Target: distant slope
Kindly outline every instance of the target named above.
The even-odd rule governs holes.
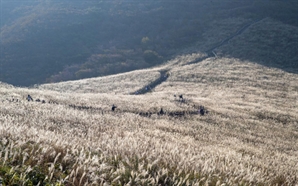
[[[1,67],[0,80],[17,85],[30,85],[38,83],[64,81],[112,74],[147,67],[162,62],[162,57],[168,58],[179,48],[183,48],[182,43],[187,44],[198,39],[203,31],[198,18],[203,12],[195,11],[194,7],[203,3],[183,3],[185,11],[176,11],[181,3],[169,3],[161,1],[153,2],[123,2],[119,0],[113,2],[103,1],[99,2],[95,1],[65,1],[61,2],[51,1],[35,3],[19,4],[14,3],[14,7],[8,2],[2,4],[3,9],[7,8],[5,20],[1,28]],[[150,60],[145,61],[143,55],[146,50],[153,51],[161,57],[159,61]],[[149,38],[148,42],[142,42],[142,38]],[[11,19],[12,15],[20,15]]]
[[[298,72],[297,63],[295,63],[297,57],[296,53],[297,47],[294,47],[295,43],[298,42],[298,31],[296,27],[283,24],[267,18],[251,22],[241,27],[229,36],[216,44],[207,49],[206,54],[198,53],[194,53],[190,55],[183,55],[172,60],[158,68],[148,69],[142,75],[137,71],[121,75],[121,74],[115,76],[117,80],[110,81],[109,77],[88,79],[84,80],[64,82],[56,84],[47,84],[39,86],[39,88],[52,90],[78,92],[85,92],[114,93],[127,94],[131,89],[131,93],[141,94],[154,91],[155,86],[157,86],[168,79],[163,77],[166,75],[167,77],[171,74],[172,68],[176,68],[179,66],[192,65],[190,64],[201,62],[209,58],[215,57],[213,54],[220,58],[224,56],[238,56],[239,60],[257,63],[270,67],[274,67],[282,69],[289,72],[296,73]],[[136,80],[145,80],[138,86],[128,86]],[[140,74],[131,79],[130,78],[132,74]],[[160,76],[158,71],[167,73]],[[131,81],[130,83],[123,81],[124,76],[126,80]],[[127,86],[121,88],[120,82]],[[108,90],[107,87],[114,87]],[[263,54],[267,50],[267,55]],[[260,32],[260,34],[256,34],[256,32]],[[272,50],[268,51],[270,47]],[[266,32],[265,34],[261,32]]]
[[[279,68],[293,73],[298,73],[298,54],[297,56],[298,50],[297,46],[298,42],[298,27],[289,25],[267,18],[250,27],[244,32],[240,35],[233,39],[227,44],[217,49],[217,53],[229,56],[258,63],[266,66]]]
[[[1,35],[0,81],[23,86],[27,86],[35,84],[64,81],[109,75],[158,65],[178,55],[185,54],[203,52],[227,38],[247,24],[255,20],[267,17],[282,24],[287,24],[293,28],[291,32],[298,26],[297,20],[297,2],[293,0],[281,1],[242,1],[228,0],[178,1],[172,2],[161,0],[152,2],[146,1],[131,2],[119,0],[115,1],[65,1],[61,2],[49,0],[35,2],[25,1],[21,3],[10,1],[1,2],[2,4],[0,29]],[[268,46],[259,51],[257,63],[266,60],[267,50],[275,50],[274,46]],[[282,62],[288,69],[292,68],[293,64]],[[233,55],[233,49],[229,49],[225,55]],[[284,33],[283,37],[291,39],[290,33]],[[282,27],[275,27],[276,32],[282,31]],[[239,51],[234,55],[239,58]],[[263,39],[268,39],[265,34]]]

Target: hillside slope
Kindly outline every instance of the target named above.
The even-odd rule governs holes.
[[[89,79],[63,82],[59,83],[45,84],[38,86],[40,89],[55,90],[63,92],[98,93],[118,93],[127,94],[141,90],[145,87],[154,88],[149,86],[151,82],[160,78],[161,71],[166,71],[169,75],[173,69],[186,65],[195,64],[212,57],[221,58],[234,58],[243,61],[248,61],[270,67],[274,67],[291,73],[298,74],[297,52],[298,53],[295,43],[298,42],[298,28],[284,24],[268,18],[247,22],[245,25],[241,24],[234,28],[229,35],[226,35],[214,38],[218,40],[217,44],[206,46],[203,52],[195,52],[191,54],[185,54],[168,61],[162,65],[145,70],[131,72],[118,75],[114,75],[110,77],[101,77]],[[113,82],[108,81],[113,77]],[[129,91],[130,87],[134,90]],[[196,46],[191,49],[195,50]],[[237,22],[237,20],[232,21]]]
[[[121,0],[109,1],[58,1],[48,0],[46,1],[1,1],[0,32],[0,81],[19,86],[30,86],[38,84],[71,80],[110,75],[150,67],[161,64],[179,55],[195,52],[204,52],[234,34],[237,30],[250,23],[267,17],[275,22],[265,29],[257,31],[247,36],[251,39],[248,44],[254,48],[258,47],[256,62],[262,64],[264,60],[276,58],[268,58],[268,50],[276,54],[282,52],[283,64],[287,69],[296,68],[292,57],[287,64],[287,57],[297,52],[295,48],[297,25],[297,0],[276,1],[258,0],[253,1],[241,0],[220,0],[180,1],[171,2],[166,0],[148,1],[125,1]],[[223,50],[223,54],[239,58],[239,53],[228,50]],[[294,35],[294,40],[289,47],[284,44],[276,48],[280,41],[291,41]],[[274,44],[263,43],[257,44],[260,38],[269,38]],[[280,67],[279,61],[272,60],[272,66]],[[275,37],[278,32],[283,32],[282,37]],[[277,21],[281,27],[273,28]],[[275,32],[269,37],[272,27]],[[283,30],[282,24],[285,24],[287,29]],[[239,49],[245,51],[241,45]],[[240,55],[245,56],[246,52]],[[259,39],[256,34],[260,35]]]
[[[279,22],[270,18],[266,18],[251,26],[243,33],[235,38],[232,39],[228,44],[224,45],[218,49],[218,52],[225,55],[231,56],[245,60],[253,61],[258,63],[264,65],[271,67],[279,68],[292,73],[298,73],[298,55],[297,57],[298,50],[297,46],[298,42],[298,27],[293,26]]]
[[[94,80],[84,80],[66,83],[53,84],[53,89],[69,92],[20,88],[1,86],[0,91],[2,105],[0,106],[1,164],[5,166],[0,173],[4,183],[58,183],[80,185],[86,184],[143,185],[166,185],[199,184],[215,185],[219,184],[266,185],[297,185],[298,129],[298,85],[297,87],[298,75],[254,63],[233,58],[209,58],[199,63],[187,65],[187,61],[191,61],[199,56],[189,55],[174,59],[160,69],[168,69],[169,77],[152,91],[142,95],[130,95],[126,93],[135,91],[137,84],[135,77],[157,76],[156,69],[104,77],[104,93],[91,93],[89,89],[93,86]],[[45,104],[38,102],[29,102],[25,100],[28,93],[35,99],[46,100]],[[117,84],[117,94],[106,93],[112,90],[117,79],[124,81]],[[202,116],[198,113],[200,105],[209,112]],[[91,83],[87,86],[83,85],[81,89],[73,89],[81,83]],[[143,87],[150,78],[139,82],[139,87]],[[113,113],[111,107],[114,103],[117,107]],[[129,88],[125,87],[131,82],[135,84]],[[158,114],[163,107],[165,114]],[[177,97],[182,93],[184,101]],[[51,88],[48,84],[41,88]],[[102,90],[95,88],[95,92]],[[90,93],[76,93],[85,91]],[[24,175],[22,170],[26,170]]]

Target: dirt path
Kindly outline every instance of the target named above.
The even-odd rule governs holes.
[[[162,70],[164,71],[160,71],[160,77],[154,81],[150,83],[138,90],[130,94],[135,95],[145,94],[151,91],[158,85],[165,81],[166,81],[169,76],[169,74],[167,70]]]
[[[255,20],[254,22],[247,24],[241,28],[236,32],[230,36],[226,38],[217,44],[216,44],[204,52],[208,54],[204,57],[198,58],[184,65],[187,65],[197,63],[202,61],[208,58],[212,57],[216,57],[216,55],[214,51],[215,49],[220,47],[226,44],[232,39],[237,36],[241,34],[248,28],[252,25],[257,23],[261,21],[266,18],[262,18],[262,19]],[[162,70],[164,71],[160,71],[160,77],[154,81],[148,84],[140,89],[130,94],[135,95],[145,94],[151,91],[157,86],[161,84],[162,82],[166,81],[169,76],[169,74],[167,70]]]
[[[202,61],[210,57],[216,57],[214,50],[226,44],[232,39],[237,36],[241,34],[248,28],[252,25],[257,23],[261,21],[266,18],[262,18],[262,19],[255,20],[254,22],[247,24],[241,28],[236,32],[230,36],[226,38],[220,42],[216,44],[212,47],[205,51],[206,54],[207,52],[207,56],[200,58],[198,58],[184,65],[187,65],[197,63]]]

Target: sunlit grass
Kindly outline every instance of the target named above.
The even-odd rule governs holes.
[[[4,184],[47,184],[59,183],[63,185],[101,185],[105,184],[118,185],[218,185],[293,185],[297,184],[298,130],[297,85],[298,75],[231,58],[210,58],[200,63],[180,66],[177,58],[165,66],[146,71],[147,80],[138,82],[133,78],[134,86],[125,88],[129,80],[129,74],[105,77],[105,92],[112,89],[109,85],[118,87],[118,94],[91,93],[87,90],[93,86],[93,80],[86,80],[40,86],[51,90],[16,88],[1,85],[0,92],[1,97],[0,118],[1,154],[1,166],[0,175]],[[143,95],[126,95],[158,76],[158,69],[169,69],[170,77],[150,93]],[[193,115],[182,117],[159,116],[155,114],[162,108],[167,112],[172,111],[195,110],[194,105],[204,105],[210,112],[207,116]],[[39,98],[54,102],[54,104],[24,101],[28,93],[35,99]],[[143,71],[134,71],[132,78],[145,76]],[[87,106],[91,108],[81,110],[75,109],[68,105]],[[139,112],[153,112],[151,118],[138,115]],[[88,93],[70,93],[80,86],[81,81],[85,83],[79,91]],[[187,102],[181,103],[175,95],[183,94]],[[111,104],[117,104],[116,112],[111,111]],[[183,58],[190,61],[197,56]],[[114,81],[125,77],[122,82]],[[180,62],[185,63],[182,57]]]

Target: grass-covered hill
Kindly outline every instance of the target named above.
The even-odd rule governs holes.
[[[194,52],[204,52],[216,45],[226,38],[234,34],[237,30],[250,23],[267,17],[257,29],[242,36],[250,40],[245,41],[248,47],[242,45],[236,41],[231,41],[236,46],[237,50],[225,47],[221,51],[222,55],[246,59],[251,56],[247,50],[256,54],[254,62],[259,63],[270,60],[273,66],[297,69],[297,64],[294,56],[297,52],[296,42],[297,28],[297,1],[292,0],[282,1],[257,0],[253,1],[241,0],[231,0],[167,1],[163,0],[155,1],[125,1],[121,0],[109,1],[49,1],[1,1],[0,42],[1,47],[0,70],[0,80],[11,84],[25,86],[47,82],[55,82],[101,76],[145,68],[160,64],[180,54]],[[264,42],[258,41],[266,38]],[[277,60],[277,56],[283,60]]]
[[[0,179],[4,185],[157,185],[297,185],[298,139],[298,97],[297,74],[287,72],[277,68],[272,68],[249,61],[230,57],[210,57],[198,63],[192,62],[203,56],[201,52],[179,56],[158,67],[102,77],[82,80],[40,85],[34,88],[19,88],[6,84],[0,84]],[[167,77],[145,94],[131,94],[155,81],[163,71],[167,71]],[[204,106],[204,116],[199,113],[200,106]],[[35,101],[25,100],[29,93]],[[110,110],[113,104],[117,107],[114,112]],[[37,102],[37,98],[46,102]],[[161,107],[165,113],[160,113]]]
[[[3,33],[4,28],[15,27],[7,22],[23,22],[24,28],[34,24],[26,19],[19,20],[19,15],[31,15],[34,21],[34,14],[29,14],[35,8],[50,20],[52,11],[61,10],[61,18],[58,13],[56,23],[64,20],[66,31],[68,20],[66,13],[86,15],[98,9],[88,8],[94,1],[88,1],[88,6],[70,7],[67,1],[54,6],[51,1],[33,4],[21,4],[28,9],[4,9],[9,12],[13,10],[15,17],[11,17],[2,23],[1,42],[7,42],[2,47],[1,69],[0,77],[15,78],[14,82],[21,82],[17,78],[24,77],[24,82],[44,81],[41,75],[35,76],[33,70],[52,80],[68,79],[75,79],[72,74],[80,74],[84,70],[91,73],[109,64],[112,68],[115,61],[125,56],[132,61],[134,57],[139,62],[158,54],[154,60],[164,59],[163,64],[147,64],[149,67],[128,72],[84,79],[36,85],[29,88],[13,86],[8,80],[0,83],[0,181],[2,185],[180,185],[265,185],[297,185],[298,169],[298,86],[297,59],[295,43],[297,39],[296,19],[291,19],[295,1],[256,1],[248,5],[246,1],[213,1],[213,10],[219,10],[221,14],[209,14],[208,31],[202,32],[201,39],[193,40],[192,44],[175,48],[168,47],[166,55],[152,46],[152,41],[166,42],[171,40],[155,38],[148,33],[137,39],[141,49],[117,48],[112,41],[109,50],[94,44],[97,48],[88,52],[88,60],[82,63],[70,61],[67,68],[61,67],[54,76],[50,68],[40,71],[39,66],[33,65],[34,60],[30,60],[29,71],[21,65],[15,66],[18,62],[13,54],[23,55],[23,60],[30,59],[47,60],[43,53],[44,47],[53,44],[57,58],[63,43],[53,40],[48,33],[48,45],[37,45],[40,52],[31,54],[27,34],[9,38],[19,27]],[[158,15],[159,9],[152,8],[160,2],[144,6],[142,10],[135,8],[144,3],[150,3],[146,1],[134,4],[129,4],[112,1],[110,9],[105,8],[103,12],[125,6],[125,14],[118,12],[124,20],[126,15],[133,16],[135,12],[150,13],[148,6]],[[240,4],[244,5],[233,9],[223,9],[223,4],[233,6]],[[77,46],[81,46],[80,39],[73,41],[70,36],[63,41],[79,42]],[[130,39],[124,36],[119,45],[125,40],[128,47]],[[261,7],[268,7],[265,2],[270,2],[271,9],[265,9]],[[34,101],[25,100],[30,94]],[[272,10],[278,6],[280,10],[276,13]],[[48,3],[45,9],[40,9],[44,3]],[[142,51],[142,57],[137,55],[137,51]],[[289,14],[282,14],[286,7]],[[14,72],[16,76],[9,76],[9,72]],[[20,49],[20,54],[12,51]],[[57,31],[55,36],[64,33]],[[25,46],[27,53],[20,48]],[[116,111],[111,111],[114,104]],[[35,58],[38,53],[40,58]]]

